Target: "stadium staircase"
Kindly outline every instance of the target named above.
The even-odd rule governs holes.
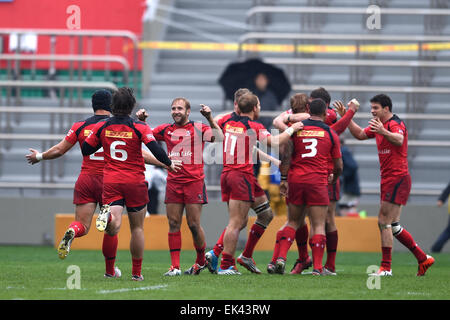
[[[347,0],[312,0],[296,1],[282,0],[250,1],[232,0],[226,1],[174,0],[174,7],[216,19],[215,23],[174,13],[169,16],[170,21],[184,24],[168,24],[162,41],[191,42],[225,42],[236,43],[245,32],[255,31],[267,33],[300,33],[403,35],[407,38],[418,35],[450,35],[449,17],[440,17],[433,23],[425,23],[427,18],[413,15],[403,16],[382,16],[382,29],[371,31],[367,29],[361,16],[332,14],[308,15],[267,13],[263,15],[264,24],[262,28],[244,30],[241,26],[247,23],[246,12],[255,5],[271,5],[275,8],[286,6],[321,6],[329,8],[353,7],[355,2]],[[199,103],[210,105],[216,114],[223,110],[223,91],[216,81],[226,66],[238,58],[236,51],[161,50],[152,73],[148,94],[140,99],[140,105],[149,109],[151,114],[149,121],[152,126],[171,121],[169,109],[172,98],[180,96],[188,97],[192,106],[192,120],[202,120],[201,115],[197,112]],[[309,65],[302,67],[294,84],[302,86],[359,85],[391,87],[395,86],[450,87],[450,74],[447,68],[427,68],[420,78],[414,76],[415,68],[369,67],[359,67],[355,77],[355,68],[350,66],[331,66]],[[411,200],[418,202],[435,200],[435,194],[448,183],[450,169],[450,148],[441,146],[431,147],[416,147],[410,146],[409,157],[414,189],[431,190],[430,195],[413,196]],[[24,166],[24,156],[28,147],[45,148],[26,141],[14,141],[9,148],[5,148],[5,141],[0,141],[3,145],[0,162],[0,181],[42,182],[41,170],[33,166]],[[408,96],[408,104],[405,93],[391,93],[395,113],[422,114],[448,114],[447,95],[422,93]],[[378,158],[375,145],[349,145],[360,165],[359,174],[363,189],[377,190],[379,182]],[[411,140],[424,141],[430,140],[450,141],[449,121],[425,120],[407,120]],[[79,172],[80,161],[78,148],[74,148],[65,159],[57,160],[52,172],[45,172],[46,180],[61,183],[71,183]],[[48,133],[50,115],[21,114],[20,125],[14,126],[14,133]],[[390,1],[361,1],[358,7],[365,7],[372,4],[390,8],[422,8],[426,3],[431,8],[445,8],[446,1],[394,0]],[[379,52],[363,54],[358,58],[394,61],[419,60],[417,51],[400,51],[396,52]],[[302,53],[301,58],[342,59],[355,59],[355,54],[329,53]],[[421,61],[449,61],[450,50],[424,52]],[[207,185],[219,185],[220,166],[209,165],[207,169]],[[377,92],[354,93],[361,103],[361,114],[369,114],[368,99]],[[42,106],[58,105],[56,101],[38,97],[25,99],[25,105]],[[257,54],[264,59],[283,58],[293,58],[292,53],[272,52],[261,52]],[[334,44],[341,45],[354,43],[325,40],[306,41],[304,42],[325,45]],[[332,100],[347,100],[353,96],[336,91],[332,93]],[[270,40],[258,40],[258,43],[291,44],[293,41],[274,39]],[[71,122],[76,116],[65,118],[63,127],[66,131]],[[377,201],[377,195],[365,195],[362,200]],[[368,120],[357,118],[357,122],[364,125]],[[60,189],[56,194],[69,194]],[[292,69],[280,64],[289,73]],[[286,100],[282,108],[287,109],[288,105]],[[382,44],[395,42],[377,41]],[[234,22],[237,26],[230,26],[229,22]],[[4,190],[11,193],[18,192],[13,190]],[[351,140],[347,132],[344,137]],[[300,23],[303,18],[307,23]]]

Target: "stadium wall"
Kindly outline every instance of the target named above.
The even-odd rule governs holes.
[[[54,245],[55,213],[73,213],[74,207],[70,199],[41,198],[12,198],[0,197],[0,244],[19,245]],[[414,237],[418,244],[428,252],[432,244],[447,224],[448,218],[447,208],[438,208],[433,206],[407,205],[404,209],[401,222]],[[212,247],[227,223],[228,215],[226,205],[219,201],[212,200],[204,209],[202,216],[202,222],[206,235],[207,246]],[[378,211],[378,205],[361,205],[361,209],[365,209],[369,216],[376,216]],[[248,231],[242,231],[239,240],[239,246],[244,247]],[[404,247],[395,242],[395,251],[406,251]],[[450,252],[450,245],[444,246],[444,252]],[[92,224],[90,232],[97,232]],[[165,212],[162,204],[161,213]]]
[[[133,32],[139,37],[142,33],[142,19],[145,9],[145,0],[111,0],[107,1],[94,0],[44,0],[34,1],[16,0],[11,2],[0,2],[0,28],[47,29],[68,29],[67,22],[73,11],[67,12],[70,5],[77,5],[80,9],[80,29],[119,30],[127,30]],[[49,37],[39,37],[37,47],[37,54],[50,54],[50,49]],[[68,36],[58,40],[56,46],[56,53],[65,54],[69,53],[70,43]],[[123,55],[124,49],[122,40],[111,40],[110,54]],[[91,54],[105,54],[105,40],[95,38]],[[36,68],[45,70],[49,66],[48,62],[36,62]],[[5,36],[3,42],[4,52],[8,52],[9,38]],[[68,68],[68,63],[57,63],[55,68]],[[120,65],[112,64],[111,67],[120,70]],[[84,53],[88,54],[85,38]],[[93,68],[100,64],[92,63]],[[0,67],[5,68],[4,62]],[[75,51],[79,44],[75,44]],[[22,67],[26,68],[26,61]],[[141,58],[140,60],[139,68],[141,68]],[[130,66],[133,61],[129,60]]]

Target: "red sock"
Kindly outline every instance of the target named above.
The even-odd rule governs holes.
[[[321,234],[316,234],[309,241],[312,252],[314,269],[317,270],[322,271],[322,261],[325,248],[326,240],[326,236]]]
[[[222,252],[221,266],[219,267],[223,270],[227,269],[232,266],[235,266],[235,260],[233,256],[224,252],[223,254]]]
[[[204,266],[205,264],[205,251],[206,243],[203,244],[203,246],[199,247],[194,243],[194,246],[196,250],[197,255],[195,263],[199,264],[200,266]]]
[[[298,229],[297,230],[295,236],[296,241],[299,255],[299,260],[301,261],[305,261],[308,257],[308,247],[307,247],[309,235],[308,226],[305,224],[304,226]]]
[[[281,237],[282,230],[279,230],[276,235],[276,242],[274,248],[273,254],[271,262],[275,263],[277,259],[279,256],[280,241]]]
[[[84,235],[85,235],[86,230],[84,226],[81,222],[77,221],[73,221],[69,226],[68,228],[73,228],[75,232],[75,237],[80,237]]]
[[[143,259],[136,259],[132,258],[132,275],[139,276],[141,275],[142,263]]]
[[[281,235],[279,249],[279,257],[286,259],[288,250],[289,250],[295,238],[295,234],[296,230],[294,228],[287,226],[285,226],[281,231]]]
[[[327,258],[325,266],[329,269],[333,271],[335,270],[335,261],[337,248],[338,240],[338,234],[337,230],[335,231],[326,233],[326,242]]]
[[[427,259],[426,255],[423,251],[417,244],[414,240],[410,233],[405,229],[403,227],[403,230],[398,234],[394,236],[406,247],[413,253],[419,263],[423,262]]]
[[[104,233],[102,248],[102,252],[104,256],[105,260],[105,267],[106,271],[105,272],[110,275],[114,275],[115,274],[115,270],[114,269],[117,250],[118,244],[118,237],[117,235],[111,236],[106,233]]]
[[[250,230],[247,242],[244,250],[242,254],[244,257],[251,258],[253,254],[254,249],[261,236],[262,236],[266,228],[259,224],[255,223],[254,223]]]
[[[391,270],[391,264],[392,258],[391,254],[392,248],[390,247],[382,247],[382,256],[381,267],[387,270]]]
[[[226,229],[227,228],[225,228],[222,233],[218,240],[213,249],[214,253],[218,258],[224,249],[223,240]]]
[[[181,231],[177,231],[179,232],[172,233],[168,232],[168,239],[171,258],[171,265],[176,268],[180,270],[180,261],[181,241]]]

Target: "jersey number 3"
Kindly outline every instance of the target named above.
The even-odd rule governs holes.
[[[307,153],[302,154],[302,158],[307,157],[314,157],[317,153],[317,143],[318,143],[317,139],[313,138],[309,138],[311,139],[303,139],[302,141],[305,145],[305,149],[310,151]]]

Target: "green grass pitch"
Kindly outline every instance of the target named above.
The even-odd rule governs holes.
[[[428,271],[425,277],[416,277],[417,265],[414,255],[407,253],[393,253],[393,278],[380,278],[379,288],[369,289],[367,285],[369,279],[366,271],[369,265],[378,265],[381,257],[379,253],[338,253],[336,266],[338,275],[320,277],[309,275],[268,275],[265,270],[267,263],[271,257],[271,252],[255,252],[254,259],[264,274],[260,275],[252,274],[238,265],[238,269],[244,274],[240,276],[219,276],[210,274],[206,268],[199,276],[164,277],[163,273],[167,270],[170,264],[169,252],[165,251],[146,251],[143,264],[144,282],[131,282],[131,259],[129,251],[118,251],[116,264],[122,271],[122,279],[107,279],[103,277],[104,263],[101,251],[73,250],[65,260],[60,260],[57,256],[56,249],[48,247],[16,246],[0,246],[0,299],[51,300],[111,300],[140,299],[159,300],[382,300],[386,299],[403,300],[450,300],[450,253],[435,254],[436,263]],[[181,253],[182,272],[190,267],[194,261],[195,251],[185,251]],[[68,284],[75,285],[72,272],[68,273],[72,264],[80,269],[80,289],[69,289]],[[287,268],[288,273],[295,260],[295,252],[289,252]]]

